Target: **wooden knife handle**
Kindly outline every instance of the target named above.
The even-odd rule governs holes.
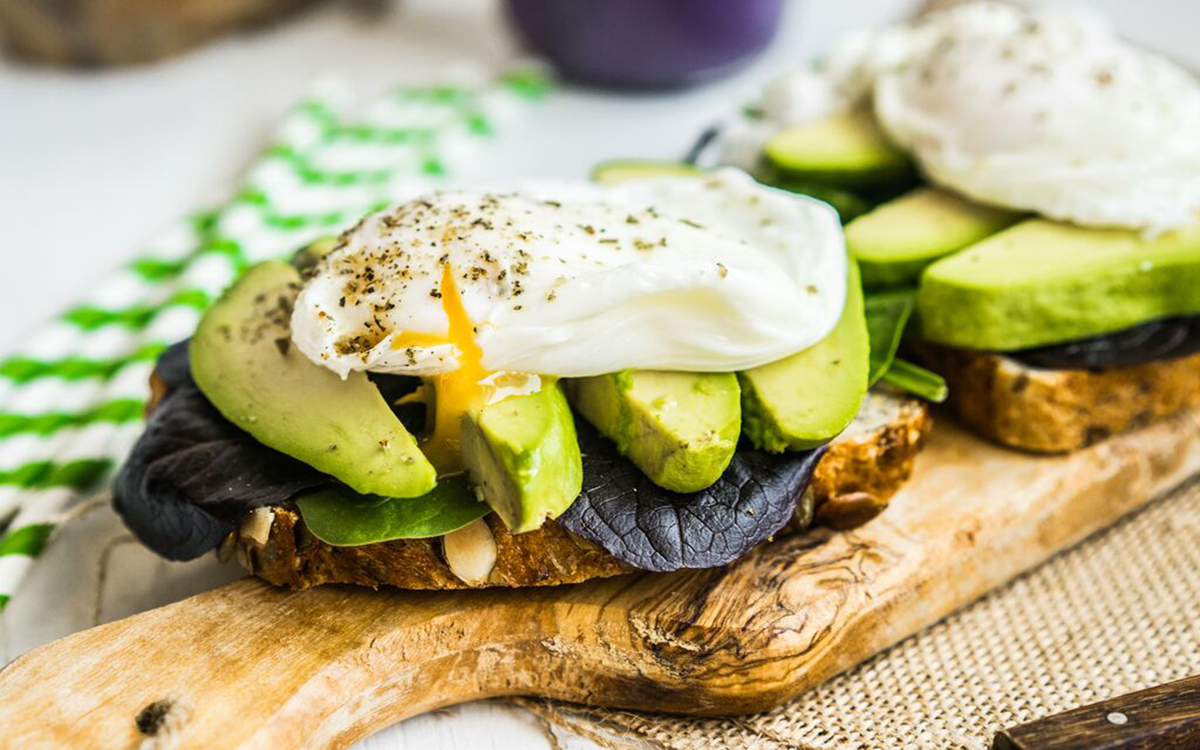
[[[1189,749],[1200,748],[1200,675],[1184,679],[1079,708],[1001,731],[995,738],[992,750],[1080,750]]]

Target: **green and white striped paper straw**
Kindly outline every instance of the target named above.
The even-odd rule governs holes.
[[[83,300],[28,338],[21,352],[0,360],[0,522],[12,518],[0,539],[0,611],[4,608],[66,513],[79,499],[101,486],[138,436],[153,361],[168,344],[191,335],[204,308],[247,266],[264,259],[285,257],[313,240],[345,229],[367,212],[429,190],[448,174],[463,176],[484,142],[525,103],[547,92],[547,80],[537,72],[518,72],[492,82],[399,88],[361,108],[351,108],[347,90],[327,82],[285,116],[272,143],[247,172],[233,201],[218,210],[194,215],[168,230],[147,251],[101,283]]]

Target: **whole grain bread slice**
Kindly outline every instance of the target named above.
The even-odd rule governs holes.
[[[333,547],[313,537],[295,509],[276,505],[250,513],[223,549],[234,551],[249,571],[274,584],[299,590],[326,583],[349,583],[374,587],[385,585],[413,589],[455,589],[486,586],[509,587],[557,585],[634,572],[598,546],[572,534],[552,521],[535,531],[513,536],[493,513],[484,519],[496,545],[496,560],[485,582],[472,585],[461,580],[446,563],[440,539],[399,540],[353,547]],[[924,403],[891,391],[879,390],[870,392],[855,422],[833,443],[817,467],[808,495],[799,506],[798,514],[815,514],[817,522],[840,529],[857,526],[879,513],[911,473],[920,443],[932,424]],[[794,526],[807,526],[807,518]]]
[[[1002,354],[960,349],[921,343],[913,346],[920,362],[945,377],[949,388],[949,403],[968,428],[1005,445],[1032,452],[1059,453],[1081,449],[1111,435],[1126,431],[1200,404],[1200,354],[1132,366],[1114,367],[1101,370],[1058,370],[1034,368]]]

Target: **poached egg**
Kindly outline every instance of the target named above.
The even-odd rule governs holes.
[[[542,378],[597,375],[632,368],[709,372],[737,371],[780,359],[822,340],[836,324],[845,302],[848,267],[843,237],[836,213],[822,202],[760,186],[743,171],[725,169],[700,177],[662,177],[607,186],[565,182],[528,184],[513,190],[440,192],[370,215],[344,235],[319,264],[298,295],[291,320],[292,339],[310,360],[345,377],[353,370],[422,376],[434,391],[435,417],[425,451],[440,471],[453,470],[461,413],[475,405],[538,389]]]
[[[1008,4],[976,1],[928,15],[909,24],[853,33],[834,47],[821,69],[793,72],[767,87],[760,132],[873,102],[876,118],[889,137],[913,155],[931,181],[977,200],[1086,226],[1126,227],[1154,233],[1195,223],[1200,213],[1200,83],[1194,74],[1164,58],[1122,41],[1095,15],[1051,9],[1027,10]]]

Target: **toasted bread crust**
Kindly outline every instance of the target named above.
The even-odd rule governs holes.
[[[270,535],[263,546],[245,537],[240,538],[239,559],[251,572],[276,585],[302,589],[326,583],[352,583],[369,586],[388,585],[411,589],[456,589],[472,587],[458,578],[445,562],[440,538],[400,540],[354,547],[333,547],[310,535],[296,511],[275,506]],[[497,560],[486,585],[505,587],[557,585],[616,575],[632,571],[599,547],[571,534],[553,521],[536,530],[516,536],[511,533],[494,513],[485,518],[497,546]]]
[[[920,361],[946,378],[950,391],[949,402],[959,417],[970,429],[1005,445],[1032,452],[1059,453],[1080,449],[1116,433],[1126,431],[1200,404],[1200,354],[1139,365],[1101,370],[1046,370],[1033,368],[1000,354],[952,348],[924,343],[914,346]]]
[[[833,443],[814,474],[812,488],[816,501],[816,520],[818,524],[841,530],[857,527],[882,512],[890,499],[909,478],[921,442],[933,425],[928,409],[923,402],[880,390],[869,393],[858,418],[849,433]]]
[[[355,547],[333,547],[311,536],[295,510],[274,506],[269,534],[263,542],[244,532],[236,540],[238,557],[251,572],[274,584],[300,590],[325,583],[351,583],[370,586],[386,585],[412,589],[457,589],[473,587],[459,579],[445,562],[440,539],[398,540]],[[886,507],[887,501],[909,477],[920,442],[932,423],[925,406],[917,400],[888,393],[872,393],[857,420],[830,448],[816,469],[812,485],[818,521],[835,528],[849,528],[865,522]],[[515,587],[567,584],[635,571],[600,548],[550,521],[536,531],[514,536],[493,513],[486,520],[497,546],[496,562],[485,586]]]

